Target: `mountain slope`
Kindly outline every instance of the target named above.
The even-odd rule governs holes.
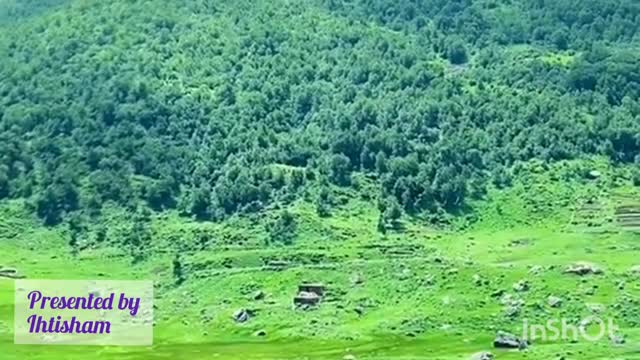
[[[614,37],[615,42],[586,50],[568,40],[567,50],[559,50],[544,38],[528,45],[513,45],[465,37],[465,27],[451,32],[442,21],[461,21],[468,15],[465,7],[430,19],[427,13],[418,32],[359,20],[358,11],[312,1],[240,2],[182,1],[165,4],[150,0],[111,3],[94,1],[77,2],[16,25],[1,34],[1,134],[4,157],[0,166],[0,197],[31,199],[39,215],[49,224],[59,223],[70,212],[97,214],[107,201],[134,208],[139,203],[157,210],[176,208],[200,219],[220,219],[237,212],[253,212],[273,203],[294,200],[302,189],[315,183],[324,188],[330,183],[350,188],[352,173],[364,173],[380,184],[379,201],[387,208],[399,207],[412,214],[441,214],[463,210],[467,199],[482,196],[488,182],[508,186],[512,164],[536,158],[549,162],[598,154],[617,162],[634,162],[640,148],[637,61],[626,48],[636,46],[635,33]],[[500,34],[503,27],[488,22],[486,32]],[[496,12],[495,7],[471,7],[472,11]],[[502,11],[516,10],[515,5],[500,4]]]

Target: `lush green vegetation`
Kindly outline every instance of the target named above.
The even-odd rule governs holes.
[[[629,342],[639,339],[637,251],[640,222],[640,5],[636,0],[171,0],[100,1],[96,0],[0,0],[0,268],[12,267],[31,278],[154,279],[157,291],[156,344],[151,350],[99,349],[94,354],[99,359],[211,358],[232,359],[337,359],[353,354],[359,359],[461,359],[490,348],[496,330],[519,332],[523,319],[543,322],[551,316],[579,320],[604,306],[600,316],[615,318]],[[602,343],[535,343],[528,352],[497,352],[496,358],[633,359],[632,346],[613,346],[607,338]],[[12,345],[12,284],[0,276],[0,352],[12,359],[86,359],[86,349],[18,347]],[[304,281],[326,282],[331,296],[317,308],[305,312],[290,305],[297,285]],[[562,271],[576,261],[589,261],[605,269],[601,276],[574,277]],[[251,320],[241,325],[230,316],[242,308],[254,310]],[[563,298],[560,308],[547,305],[549,295]],[[515,288],[526,280],[526,292]]]
[[[302,200],[292,203],[287,211],[297,219],[298,239],[288,247],[270,243],[272,226],[282,230],[290,222],[267,212],[260,217],[234,216],[219,223],[187,220],[175,213],[151,216],[145,224],[153,240],[154,255],[132,265],[130,250],[121,246],[92,243],[92,234],[83,232],[79,240],[81,251],[72,254],[66,226],[44,227],[21,201],[4,202],[0,208],[0,262],[31,278],[68,279],[151,279],[156,283],[154,346],[149,348],[96,348],[57,346],[13,346],[13,282],[0,278],[0,349],[12,360],[39,359],[44,360],[85,359],[88,353],[97,359],[155,359],[187,356],[192,359],[335,360],[351,355],[359,359],[381,360],[398,359],[470,359],[473,353],[489,350],[499,359],[636,359],[639,318],[640,277],[636,271],[639,235],[622,231],[610,218],[623,197],[640,202],[640,191],[604,161],[581,164],[564,162],[545,170],[537,163],[522,169],[528,175],[516,179],[508,191],[489,191],[488,200],[472,205],[481,216],[467,231],[438,231],[403,217],[397,220],[403,229],[380,235],[375,227],[380,211],[350,189],[336,189],[331,217],[320,217],[312,203]],[[595,313],[602,318],[614,320],[628,344],[614,347],[607,338],[597,341],[535,341],[527,352],[497,351],[491,346],[496,329],[521,334],[523,318],[531,324],[543,324],[551,317],[577,322]],[[315,309],[305,311],[291,307],[298,283],[319,280],[327,285],[330,296]],[[108,238],[124,238],[139,221],[124,213],[113,212],[105,224]],[[602,275],[581,277],[562,272],[575,261],[588,261],[604,269]],[[572,172],[584,165],[603,173],[598,181],[570,180]],[[586,202],[603,206],[592,217],[580,220],[580,206]],[[245,323],[236,323],[231,315],[243,308],[250,309],[254,315]],[[560,308],[547,305],[550,295],[563,299]],[[517,290],[515,284],[527,282],[527,291]],[[278,261],[280,269],[268,265]]]
[[[108,201],[133,209],[142,205],[158,211],[177,208],[184,214],[204,220],[218,220],[237,212],[256,212],[275,202],[291,202],[313,184],[358,187],[350,175],[361,172],[381,186],[371,197],[412,214],[435,214],[434,221],[442,221],[442,214],[460,211],[470,198],[481,197],[489,183],[508,186],[515,163],[536,159],[550,162],[599,154],[619,163],[638,162],[640,124],[638,103],[640,62],[635,54],[638,5],[631,1],[590,1],[579,6],[575,1],[524,1],[517,4],[500,1],[317,1],[301,1],[300,7],[281,2],[246,2],[180,1],[164,6],[143,0],[123,2],[70,2],[38,16],[4,26],[1,37],[0,132],[2,155],[0,166],[0,197],[29,199],[46,224],[56,224],[75,211],[95,217]]]

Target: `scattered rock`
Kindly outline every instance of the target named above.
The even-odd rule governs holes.
[[[362,275],[360,274],[355,274],[351,276],[351,284],[354,286],[360,285],[364,283],[364,279]]]
[[[614,334],[610,334],[609,338],[612,344],[615,345],[624,345],[626,342],[624,335]]]
[[[257,290],[252,296],[253,299],[257,301],[259,300],[263,300],[265,297],[265,293],[261,290]]]
[[[530,267],[529,273],[533,275],[539,275],[544,272],[544,268],[541,266],[537,265]]]
[[[564,272],[567,273],[582,276],[593,274],[598,275],[604,272],[599,268],[593,264],[585,262],[578,262],[567,267]]]
[[[530,288],[528,281],[524,280],[522,280],[513,285],[513,287],[514,291],[519,292],[525,292],[529,290]]]
[[[527,342],[524,340],[522,340],[510,333],[499,331],[497,334],[493,344],[495,348],[512,349],[519,349],[521,350],[527,348]]]
[[[484,278],[477,274],[476,273],[473,277],[473,282],[475,286],[485,286],[489,285],[489,280]]]
[[[632,275],[640,275],[640,265],[636,265],[632,267],[631,267],[629,271]]]
[[[321,300],[322,298],[321,296],[315,293],[311,292],[306,292],[302,291],[298,293],[298,294],[294,299],[294,304],[299,307],[309,307],[317,305]]]
[[[424,278],[423,283],[426,286],[431,286],[435,284],[435,278],[434,276],[429,274]]]
[[[494,356],[492,353],[488,352],[478,352],[480,353],[473,354],[470,359],[473,360],[491,360],[495,357]]]
[[[233,314],[233,318],[236,322],[240,323],[244,323],[250,319],[251,315],[249,311],[245,309],[239,309]]]
[[[458,274],[459,270],[456,268],[451,268],[446,270],[446,275],[451,275],[453,276]]]
[[[511,305],[505,308],[505,315],[510,318],[516,318],[520,313],[520,307]]]
[[[515,297],[511,294],[506,294],[499,299],[500,303],[506,306],[516,306],[521,307],[525,304],[524,300]]]
[[[263,337],[267,335],[267,332],[263,329],[259,330],[254,333],[254,336],[261,337]]]
[[[16,268],[0,268],[0,277],[4,277],[14,279],[21,279],[25,277],[19,273]]]
[[[208,309],[204,308],[200,310],[200,318],[203,323],[208,323],[212,321],[214,317],[213,316]]]
[[[590,296],[594,295],[596,291],[595,288],[592,287],[590,288],[586,290],[585,290],[584,294]]]
[[[343,360],[357,360],[357,359],[354,355],[348,354],[343,357]]]
[[[596,303],[592,303],[594,304],[586,304],[586,306],[592,313],[597,314],[603,313],[606,309],[606,308],[604,305]]]
[[[549,296],[547,300],[548,305],[553,308],[558,308],[562,306],[563,301],[561,298],[554,296]]]
[[[510,241],[509,246],[513,247],[528,246],[534,243],[534,240],[532,239],[526,238],[523,238],[519,239],[515,239]]]
[[[401,280],[406,280],[412,277],[412,273],[410,269],[406,268],[404,268],[401,272],[397,274],[397,277]]]

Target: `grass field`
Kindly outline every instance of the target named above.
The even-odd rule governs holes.
[[[264,223],[271,216],[268,211],[255,217],[239,217],[220,223],[200,223],[169,214],[153,217],[153,253],[135,266],[128,255],[114,245],[120,227],[128,221],[116,213],[105,217],[112,241],[98,247],[87,234],[81,251],[75,256],[69,249],[66,229],[41,227],[18,202],[3,202],[0,213],[0,266],[13,267],[30,279],[152,279],[156,285],[155,339],[153,348],[18,346],[13,344],[13,279],[0,279],[0,350],[3,359],[163,359],[346,359],[468,359],[479,351],[491,351],[497,359],[640,359],[640,307],[640,276],[630,270],[639,263],[640,235],[616,220],[616,209],[640,198],[637,190],[606,174],[599,180],[557,185],[555,169],[527,177],[508,191],[494,191],[475,205],[474,219],[461,217],[452,226],[435,228],[418,219],[402,218],[402,230],[382,235],[376,232],[377,208],[350,193],[341,194],[346,200],[327,218],[319,218],[311,204],[301,201],[289,205],[300,221],[298,238],[292,246],[264,245]],[[608,337],[598,341],[536,341],[525,351],[504,351],[493,349],[492,343],[498,329],[521,335],[524,318],[531,324],[543,324],[549,319],[566,319],[577,322],[591,315],[614,320],[626,342],[616,346]],[[292,301],[298,285],[306,281],[326,284],[329,293],[318,307],[306,311],[294,308]],[[564,273],[567,266],[582,260],[603,269],[603,274],[582,276]],[[176,286],[172,268],[173,249],[180,249],[187,281]],[[240,325],[231,318],[235,310],[246,308],[256,315]],[[562,298],[562,306],[552,308],[548,303],[549,296]],[[206,232],[211,240],[204,246],[197,239]],[[283,264],[279,270],[266,265],[273,261]],[[513,285],[526,281],[526,290]],[[257,290],[265,297],[254,300]]]

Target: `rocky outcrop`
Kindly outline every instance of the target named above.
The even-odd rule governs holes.
[[[244,309],[240,309],[235,312],[234,313],[232,317],[237,323],[242,323],[246,322],[250,319],[252,315],[250,310]]]
[[[579,262],[571,265],[566,268],[564,272],[569,274],[573,274],[581,276],[591,275],[592,274],[597,275],[603,273],[602,269],[593,264],[585,262]]]
[[[499,331],[493,343],[495,348],[510,349],[525,349],[527,346],[527,342],[524,340],[519,339],[519,338],[512,334],[507,332]]]

